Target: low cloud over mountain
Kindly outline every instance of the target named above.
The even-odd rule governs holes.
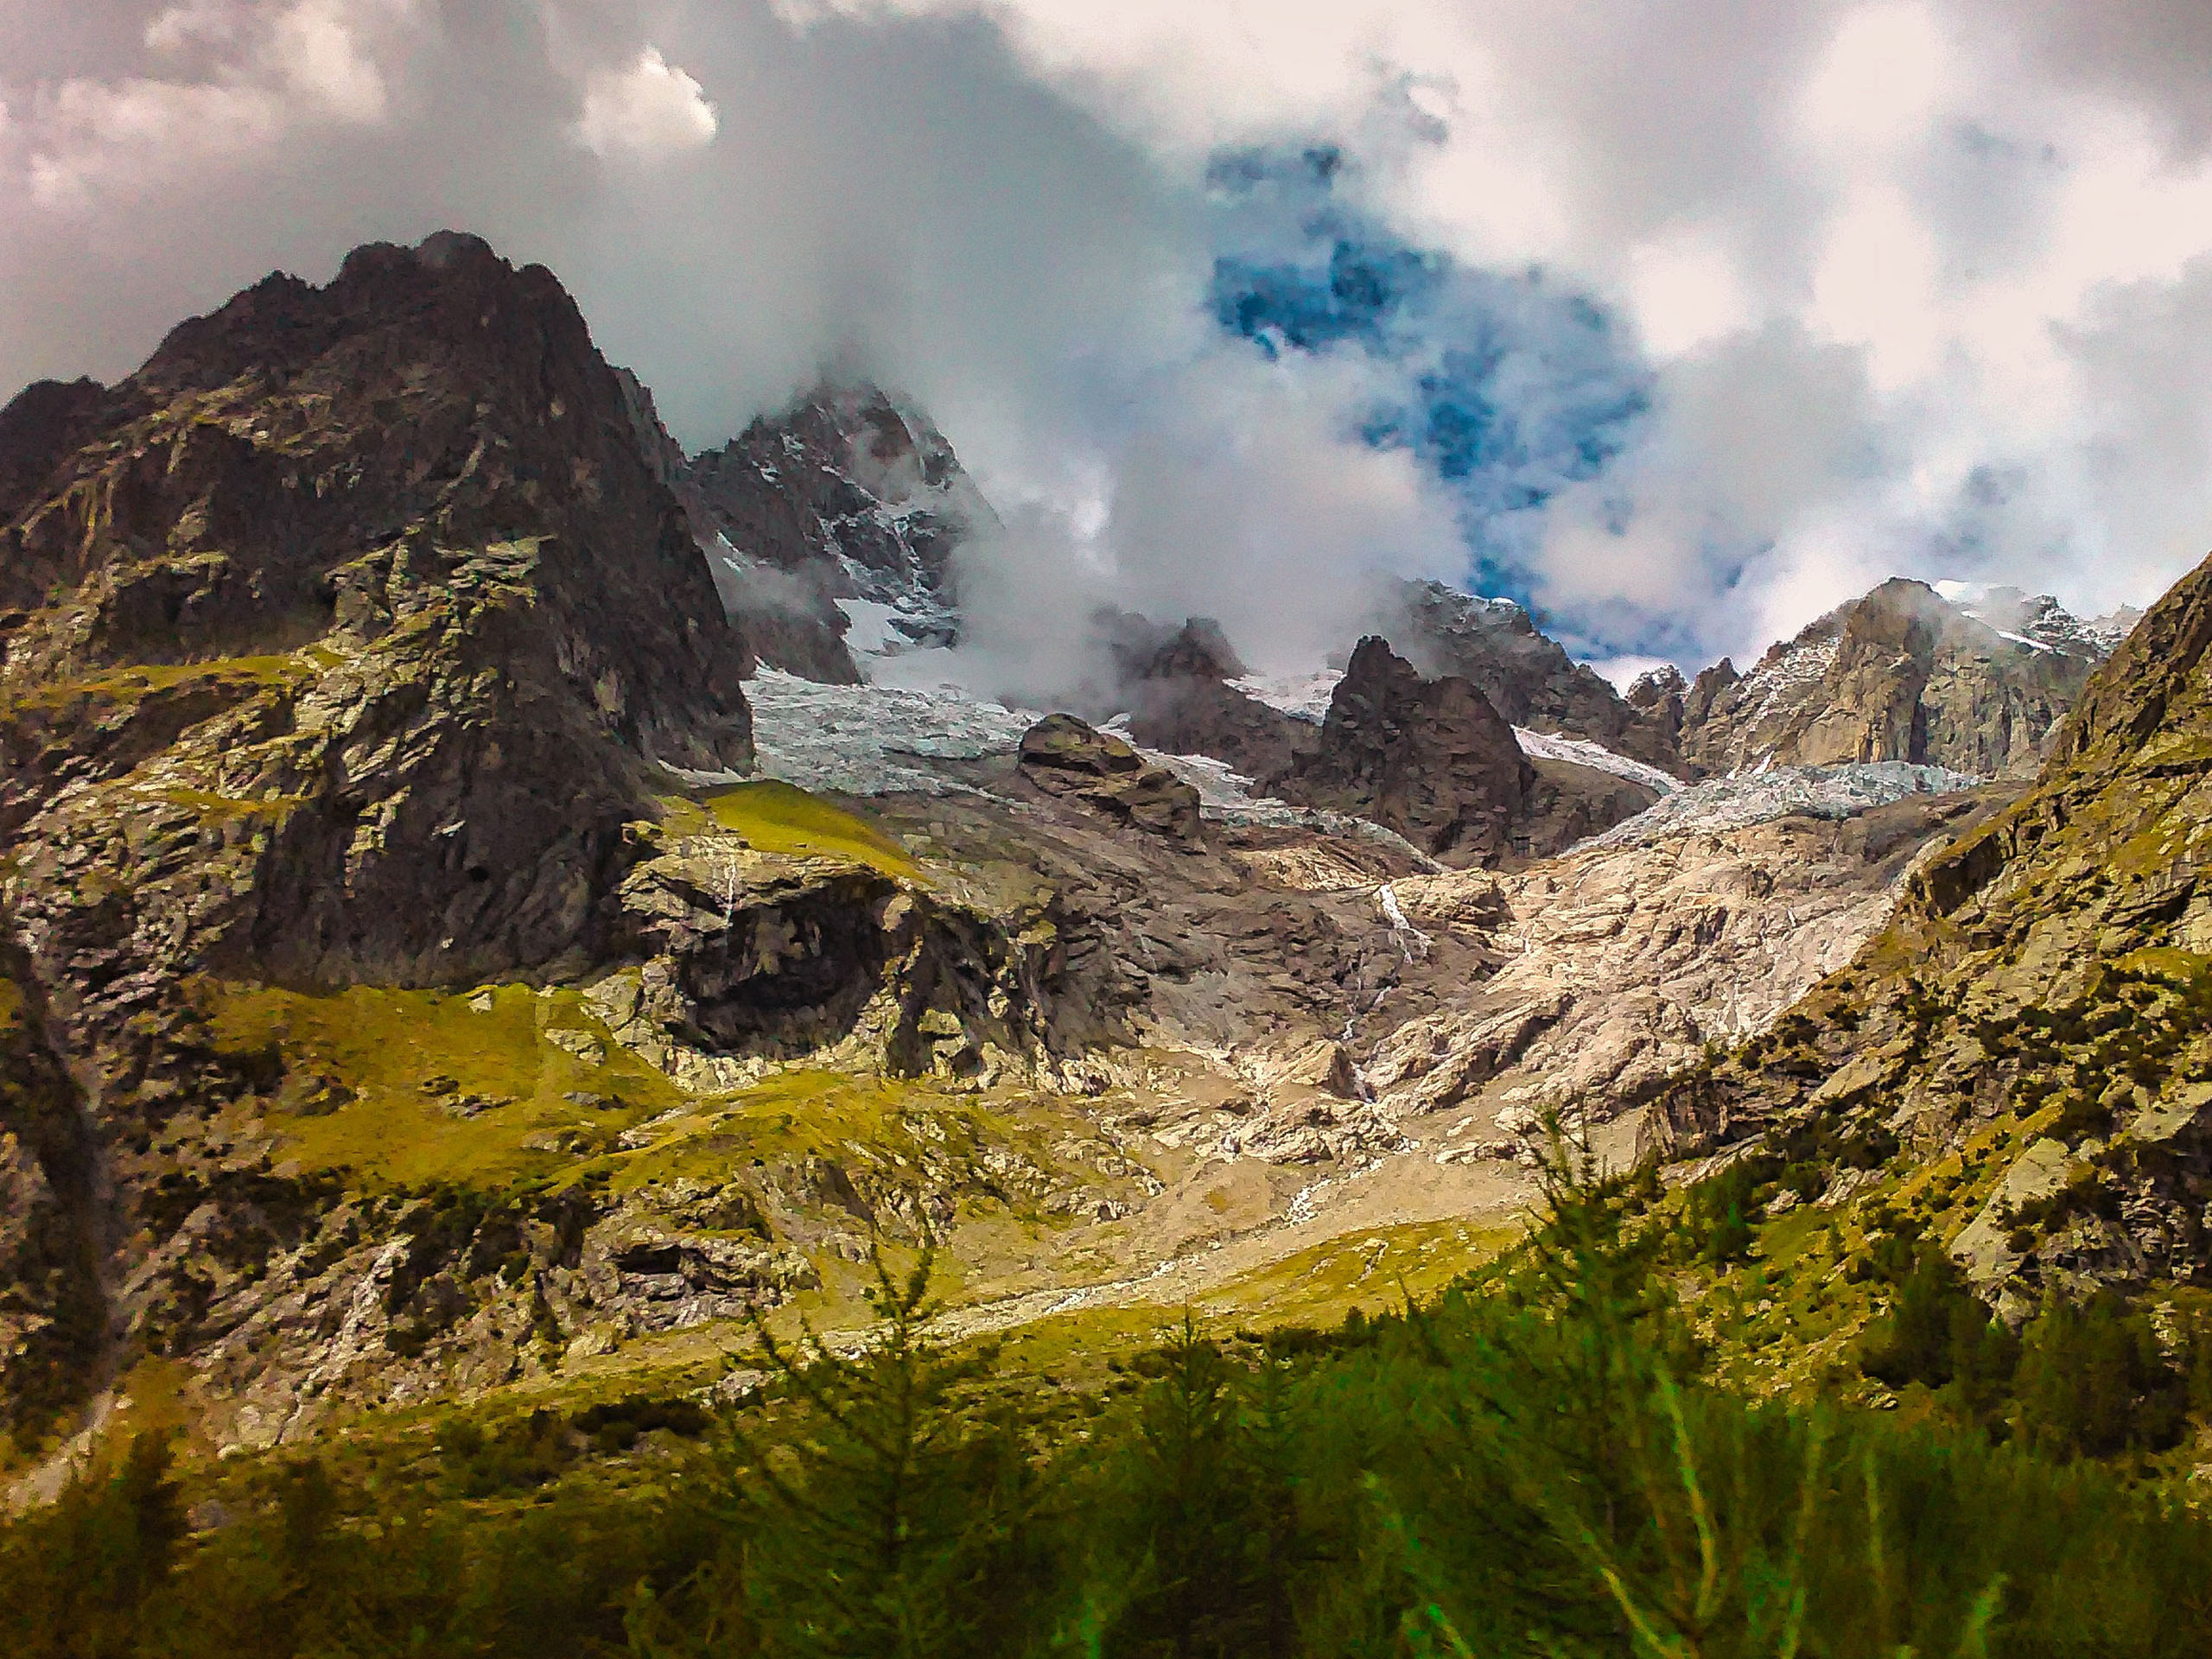
[[[832,369],[903,389],[930,410],[1006,519],[1006,537],[967,552],[990,569],[989,602],[970,601],[968,647],[1001,679],[1063,648],[1096,604],[1219,618],[1257,668],[1316,663],[1369,569],[1450,581],[1532,603],[1576,652],[1599,661],[1745,655],[1890,574],[2012,582],[2089,614],[2146,598],[2200,554],[2212,516],[2212,440],[2200,338],[2212,332],[2212,90],[2197,9],[2171,3],[2000,8],[1976,0],[1743,9],[1710,0],[1557,10],[1511,0],[1101,8],[1053,0],[587,0],[466,7],[426,0],[134,0],[92,8],[31,0],[0,22],[0,380],[124,373],[177,315],[204,309],[274,265],[326,281],[347,247],[461,225],[562,272],[609,355],[638,369],[688,448],[719,444]]]

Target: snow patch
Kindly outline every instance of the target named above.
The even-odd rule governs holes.
[[[1640,814],[1582,843],[1575,850],[1643,846],[1662,839],[1737,829],[1794,815],[1840,819],[1916,794],[1946,794],[1979,787],[1986,780],[1945,768],[1897,761],[1820,767],[1777,767],[1748,776],[1713,779],[1677,789]]]
[[[1610,751],[1591,740],[1541,733],[1515,727],[1515,735],[1522,752],[1533,759],[1547,759],[1578,765],[1619,777],[1652,789],[1663,797],[1681,787],[1681,780],[1656,767]]]
[[[1282,804],[1271,798],[1255,797],[1251,791],[1257,786],[1255,779],[1236,772],[1226,763],[1209,756],[1170,754],[1138,747],[1138,753],[1148,761],[1167,770],[1199,791],[1202,810],[1217,811]]]
[[[899,613],[893,605],[863,599],[839,599],[836,602],[849,624],[844,640],[849,651],[858,655],[877,656],[887,654],[898,645],[906,643],[906,637],[894,629],[892,620]]]
[[[925,690],[826,684],[766,667],[746,687],[753,714],[757,775],[783,780],[802,788],[864,796],[899,793],[979,792],[944,775],[927,762],[976,760],[1015,753],[1022,735],[1041,716],[978,698],[948,685]]]
[[[1344,676],[1342,670],[1325,670],[1312,674],[1266,676],[1252,675],[1229,681],[1229,685],[1289,715],[1318,726],[1324,723],[1335,690]]]

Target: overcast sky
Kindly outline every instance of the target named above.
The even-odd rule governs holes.
[[[2212,6],[2185,0],[0,0],[0,380],[128,373],[169,327],[277,266],[326,281],[348,246],[457,226],[563,277],[610,357],[639,370],[688,446],[715,443],[837,363],[906,390],[934,415],[1009,522],[983,626],[1019,637],[1095,592],[1160,615],[1216,613],[1249,654],[1288,669],[1333,645],[1360,571],[1375,568],[1512,592],[1595,660],[1738,658],[1891,573],[2016,582],[2090,613],[2152,598],[2212,545]],[[1408,284],[1348,313],[1327,283],[1352,257]]]

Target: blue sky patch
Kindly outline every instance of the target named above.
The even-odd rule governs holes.
[[[1244,151],[1218,160],[1209,176],[1240,250],[1217,257],[1210,301],[1218,324],[1275,359],[1352,349],[1397,371],[1397,385],[1360,423],[1367,442],[1412,449],[1457,496],[1470,559],[1465,578],[1472,590],[1529,603],[1544,505],[1567,486],[1598,476],[1634,439],[1650,404],[1650,376],[1604,309],[1585,296],[1554,285],[1541,270],[1504,274],[1467,267],[1441,251],[1417,248],[1345,203],[1338,192],[1347,163],[1334,146],[1296,151]]]

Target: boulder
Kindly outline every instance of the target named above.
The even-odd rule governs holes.
[[[1132,746],[1118,737],[1096,730],[1070,715],[1055,713],[1026,732],[1019,749],[1022,773],[1046,793],[1071,800],[1147,832],[1195,843],[1201,837],[1199,792],[1165,769],[1146,762]]]

